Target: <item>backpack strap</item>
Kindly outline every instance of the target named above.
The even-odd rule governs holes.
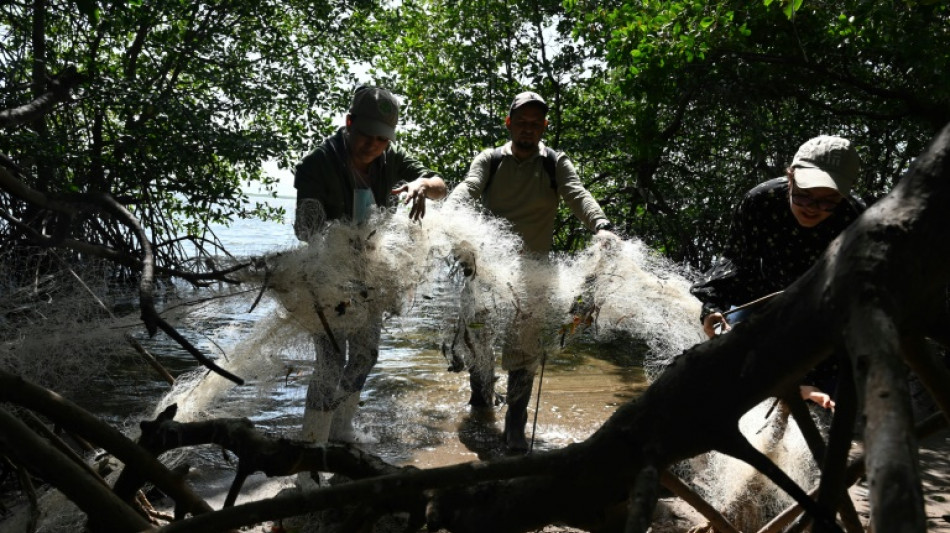
[[[545,154],[542,162],[545,172],[549,178],[551,187],[556,193],[557,189],[556,177],[556,169],[557,159],[560,155],[557,151],[545,146]],[[486,194],[503,157],[503,147],[496,147],[492,152],[490,162],[489,173],[482,194]]]
[[[493,180],[495,174],[500,164],[503,157],[503,147],[496,147],[492,152],[490,161],[490,165],[488,177],[482,191],[483,196],[486,194]]]
[[[551,188],[557,193],[556,170],[556,166],[559,153],[549,147],[545,147],[545,156],[543,160],[543,166],[550,179]]]

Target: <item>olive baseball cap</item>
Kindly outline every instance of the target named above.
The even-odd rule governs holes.
[[[395,130],[398,122],[399,106],[397,100],[391,92],[385,89],[374,87],[360,87],[355,94],[349,112],[352,117],[354,127],[362,134],[372,136],[380,136],[391,140],[395,140]]]
[[[509,116],[516,110],[527,104],[533,104],[540,105],[547,114],[549,107],[541,96],[534,92],[526,91],[517,95],[514,99],[509,110]]]
[[[808,140],[800,147],[795,155],[791,165],[794,170],[794,178],[796,186],[803,189],[819,187],[833,188],[843,195],[847,195],[858,178],[860,162],[856,151],[849,140],[839,137],[823,135]]]

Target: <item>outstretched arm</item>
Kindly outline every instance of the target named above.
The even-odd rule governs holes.
[[[436,200],[443,199],[446,195],[447,189],[445,184],[441,177],[433,174],[426,177],[424,176],[402,186],[392,190],[392,194],[397,194],[406,193],[406,204],[412,203],[412,207],[410,213],[410,220],[420,220],[425,216],[426,199]]]

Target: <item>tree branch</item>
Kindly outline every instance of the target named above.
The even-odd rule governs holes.
[[[126,465],[125,469],[137,472],[175,500],[177,505],[186,512],[196,513],[207,512],[211,510],[210,506],[200,498],[178,477],[145,451],[113,428],[59,395],[30,383],[0,368],[0,400],[17,404],[42,414],[59,426],[107,450]]]
[[[0,127],[8,127],[31,123],[46,114],[57,104],[67,99],[71,90],[77,86],[83,81],[83,77],[79,74],[75,66],[69,66],[49,84],[50,90],[27,104],[19,107],[0,111]]]
[[[114,528],[125,531],[140,531],[151,526],[128,505],[122,501],[97,479],[92,476],[85,470],[39,437],[22,422],[0,407],[0,448],[5,453],[54,485],[83,510],[95,525],[94,530],[105,531]]]

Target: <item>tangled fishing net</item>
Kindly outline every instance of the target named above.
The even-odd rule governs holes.
[[[504,222],[464,205],[440,207],[431,205],[422,224],[410,221],[404,211],[378,214],[362,226],[334,221],[312,235],[307,245],[267,257],[266,269],[250,272],[249,282],[266,283],[270,295],[279,303],[282,326],[308,334],[355,331],[371,316],[403,314],[412,308],[419,288],[448,279],[454,280],[456,289],[444,292],[446,298],[457,299],[457,305],[444,307],[458,312],[458,317],[445,317],[443,322],[480,330],[491,346],[499,343],[542,344],[529,349],[555,350],[567,326],[578,320],[595,325],[596,337],[601,340],[620,335],[639,340],[649,348],[648,366],[658,367],[674,355],[703,339],[698,323],[699,303],[688,293],[689,281],[667,262],[637,240],[597,239],[579,254],[546,260],[522,255],[520,241]],[[449,338],[447,342],[462,348],[465,343]]]
[[[420,295],[445,301],[425,309],[443,314],[435,319],[445,325],[441,343],[448,359],[455,350],[471,363],[472,355],[463,352],[473,349],[491,363],[500,347],[522,347],[524,351],[553,353],[561,347],[566,333],[585,328],[597,342],[618,338],[635,340],[637,350],[647,347],[644,366],[657,371],[670,358],[703,339],[697,319],[700,304],[688,293],[689,282],[675,267],[635,239],[596,239],[581,253],[544,260],[521,254],[521,242],[506,222],[466,205],[443,206],[432,202],[422,223],[411,221],[404,207],[376,212],[366,224],[335,222],[319,226],[305,244],[255,259],[256,268],[241,271],[243,286],[262,287],[265,301],[273,302],[273,309],[255,320],[252,334],[239,336],[240,341],[228,346],[207,345],[213,351],[228,352],[227,360],[218,364],[264,389],[313,368],[312,336],[330,334],[339,339],[359,330],[370,317],[408,316],[420,311]],[[192,378],[179,378],[182,383],[155,408],[157,413],[170,403],[179,403],[179,420],[202,418],[215,410],[214,403],[232,385],[219,377],[198,370]],[[254,292],[250,290],[236,306],[251,307]],[[473,332],[479,342],[465,342],[459,335]],[[221,308],[210,311],[204,320],[209,322]]]
[[[264,387],[288,376],[287,360],[301,366],[312,365],[312,335],[330,332],[340,337],[356,330],[372,316],[412,315],[422,294],[447,300],[445,305],[433,307],[446,314],[439,319],[446,327],[440,342],[447,357],[464,368],[480,357],[494,361],[494,352],[515,346],[552,353],[559,349],[567,333],[586,328],[595,342],[625,339],[647,350],[642,364],[652,380],[675,355],[705,339],[698,320],[700,304],[690,293],[687,274],[636,239],[596,238],[580,253],[540,259],[521,254],[521,242],[505,222],[465,205],[442,206],[431,203],[422,223],[411,222],[403,209],[377,213],[364,225],[331,222],[312,234],[306,244],[262,257],[257,268],[242,272],[244,284],[263,287],[275,310],[255,324],[255,334],[231,351],[226,368]],[[708,500],[728,514],[739,516],[742,502],[759,501],[752,509],[759,514],[742,522],[759,522],[788,503],[786,497],[746,466],[721,455],[707,454],[691,464],[692,482]],[[748,415],[754,442],[789,472],[812,472],[803,443],[793,422],[776,429],[761,431],[764,416],[761,408]],[[230,384],[219,377],[202,375],[166,400],[179,402],[181,420],[201,415]],[[810,479],[800,480],[807,488]]]
[[[131,319],[113,316],[114,302],[109,301],[103,279],[89,276],[80,283],[76,283],[85,273],[65,270],[38,277],[32,284],[21,286],[0,270],[0,315],[0,368],[38,385],[52,389],[67,396],[82,390],[89,380],[108,379],[107,369],[117,361],[134,354],[125,336],[139,323],[136,317]]]

